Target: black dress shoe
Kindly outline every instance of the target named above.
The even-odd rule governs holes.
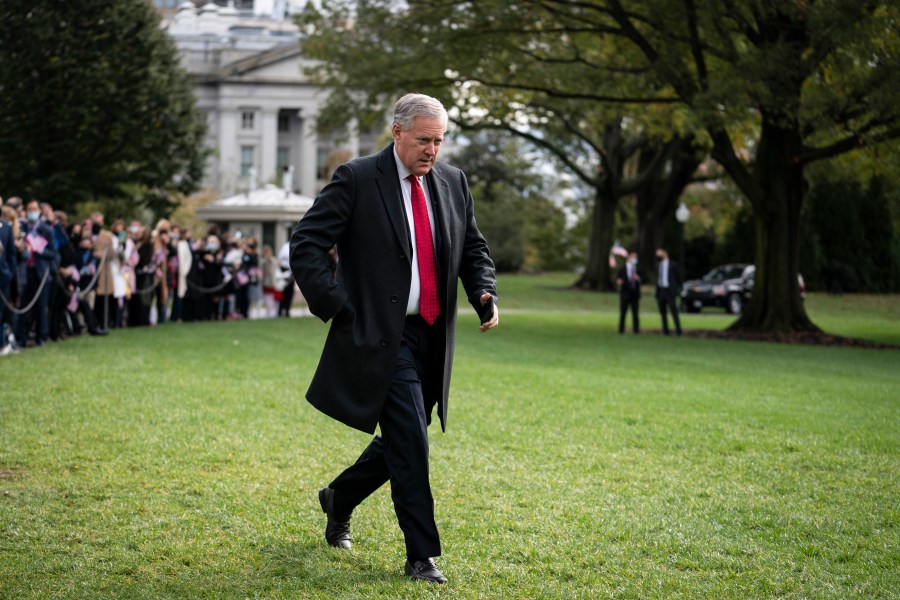
[[[447,579],[438,568],[431,557],[426,559],[412,562],[407,560],[405,566],[405,575],[413,579],[442,584],[447,584]]]
[[[319,491],[318,496],[323,511],[327,516],[327,523],[325,533],[326,541],[333,547],[345,549],[351,549],[352,547],[350,532],[350,521],[349,516],[346,521],[341,521],[335,518],[333,505],[335,489],[327,487]]]

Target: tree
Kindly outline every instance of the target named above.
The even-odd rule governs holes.
[[[499,271],[513,272],[523,270],[554,270],[570,268],[573,263],[573,249],[579,245],[571,240],[572,231],[567,227],[563,199],[554,196],[563,192],[564,183],[537,169],[534,159],[536,152],[513,135],[502,131],[489,130],[479,132],[450,160],[465,172],[473,195],[476,199],[479,228],[490,242],[491,255]]]
[[[656,249],[665,245],[664,232],[667,219],[673,215],[678,201],[687,186],[695,179],[694,175],[705,154],[697,147],[692,136],[679,137],[669,141],[660,148],[649,147],[640,153],[640,163],[649,163],[656,159],[656,152],[664,152],[666,156],[662,176],[651,178],[646,185],[635,193],[636,206],[636,245],[640,262],[649,265],[654,263]],[[669,249],[674,250],[670,244]]]
[[[502,120],[510,129],[520,125],[550,145],[561,130],[576,136],[601,129],[615,115],[644,120],[648,132],[667,122],[675,134],[699,136],[751,204],[755,227],[756,283],[753,298],[733,328],[752,331],[817,331],[801,303],[798,285],[800,226],[807,166],[858,148],[880,144],[900,137],[900,107],[895,100],[900,87],[900,6],[890,0],[767,0],[749,3],[679,0],[585,0],[422,0],[403,3],[371,1],[354,4],[330,3],[338,9],[330,14],[344,19],[318,23],[333,28],[334,38],[308,20],[327,66],[341,70],[331,81],[347,89],[365,89],[367,100],[375,100],[386,88],[373,79],[390,80],[392,86],[429,85],[458,100],[462,114],[486,115],[489,121]],[[570,169],[579,167],[573,153],[567,152]],[[552,117],[556,132],[543,128]],[[606,147],[594,144],[601,157]],[[580,139],[586,148],[594,139]],[[749,127],[757,133],[742,137]]]
[[[453,108],[450,118],[467,130],[496,129],[517,135],[545,152],[595,192],[585,269],[576,285],[589,289],[612,289],[612,275],[607,261],[619,201],[647,184],[651,178],[663,177],[665,150],[652,153],[657,159],[643,162],[640,169],[625,169],[628,162],[636,160],[638,150],[666,143],[671,128],[655,128],[629,115],[624,107],[609,103],[601,88],[625,87],[617,68],[597,69],[590,54],[613,55],[620,50],[596,36],[586,39],[562,38],[552,26],[536,33],[534,24],[549,15],[541,6],[490,0],[475,2],[409,2],[408,8],[390,0],[340,1],[324,4],[322,10],[309,5],[299,20],[307,35],[303,43],[304,53],[320,61],[315,76],[333,91],[327,111],[319,118],[327,128],[347,124],[349,114],[364,125],[383,117],[385,107],[399,92],[414,89],[438,96]],[[645,94],[642,98],[619,89],[622,100],[648,104],[661,101],[652,95],[652,86],[639,81],[630,85]],[[666,121],[670,115],[658,108],[653,119]]]
[[[666,83],[712,140],[712,156],[721,164],[749,200],[755,220],[756,253],[756,280],[753,298],[732,329],[755,331],[817,331],[801,303],[797,281],[800,251],[800,220],[806,186],[804,170],[810,163],[900,137],[900,114],[895,99],[900,87],[900,10],[894,1],[833,1],[797,0],[790,2],[698,3],[693,0],[649,0],[630,3],[628,8],[619,0],[586,3],[552,2],[564,11],[578,3],[594,26],[629,42],[644,55],[643,63],[659,81]],[[735,142],[733,124],[744,119],[751,114],[758,126],[759,136],[749,148]]]
[[[84,200],[132,197],[162,214],[170,210],[172,195],[197,190],[206,157],[203,148],[204,123],[195,103],[186,73],[180,68],[176,49],[160,27],[159,18],[147,0],[82,0],[78,2],[37,2],[22,0],[4,0],[0,6],[0,189],[5,194],[46,200],[63,209],[71,210]]]

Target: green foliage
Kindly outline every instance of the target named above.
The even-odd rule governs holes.
[[[755,256],[755,225],[752,213],[748,205],[744,205],[734,216],[729,229],[720,237],[713,237],[714,243],[713,263],[710,267],[716,264],[737,263],[753,264]]]
[[[876,177],[865,186],[855,181],[823,181],[812,187],[804,214],[805,250],[801,255],[804,260],[801,269],[811,289],[822,289],[833,292],[895,292],[900,286],[900,265],[895,254],[898,236],[892,225],[883,181]]]
[[[85,0],[77,2],[34,2],[22,0],[4,0],[0,5],[0,188],[3,194],[38,198],[70,211],[86,199],[129,198],[162,214],[168,211],[174,196],[195,191],[201,179],[205,155],[202,146],[205,125],[195,105],[188,77],[179,64],[175,48],[161,28],[153,5],[145,0]]]
[[[483,131],[472,137],[451,161],[466,173],[472,193],[476,201],[476,216],[481,230],[488,242],[492,257],[499,271],[505,272],[570,269],[578,257],[571,251],[579,245],[572,240],[572,231],[567,227],[563,204],[560,198],[551,195],[558,192],[548,175],[537,172],[533,159],[536,153],[529,152],[525,145],[510,134],[496,131]]]

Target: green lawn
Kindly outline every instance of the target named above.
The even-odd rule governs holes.
[[[501,329],[481,336],[474,315],[460,321],[448,433],[432,428],[432,478],[445,555],[438,562],[451,581],[444,589],[413,583],[402,578],[403,544],[385,487],[353,516],[354,551],[346,553],[328,548],[321,536],[325,523],[314,493],[361,451],[368,439],[308,407],[302,396],[321,349],[326,327],[314,319],[194,324],[112,332],[108,338],[80,338],[0,359],[0,597],[112,597],[333,598],[453,597],[472,598],[641,598],[898,597],[900,579],[900,352],[615,334],[616,297],[562,290],[572,276],[503,277]],[[832,333],[900,343],[897,298],[812,296],[806,301],[813,319]],[[684,319],[690,327],[725,328],[731,318],[713,311]],[[645,326],[659,327],[648,295],[644,303]]]

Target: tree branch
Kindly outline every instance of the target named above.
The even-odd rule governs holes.
[[[731,177],[737,186],[754,205],[759,196],[758,188],[746,166],[736,155],[733,144],[726,130],[720,128],[709,131],[713,141],[713,147],[711,151],[711,157],[720,164]]]
[[[691,50],[697,70],[700,87],[703,91],[708,91],[708,73],[699,34],[697,12],[693,0],[683,0],[686,8]]]
[[[462,128],[474,131],[488,129],[503,130],[529,141],[549,151],[555,156],[580,179],[589,186],[596,187],[598,183],[597,179],[586,173],[578,164],[571,160],[570,153],[550,142],[529,132],[519,130],[506,123],[470,123],[457,119],[452,120]]]
[[[567,92],[544,86],[510,83],[506,83],[479,78],[470,78],[468,80],[493,88],[525,91],[542,93],[550,97],[571,100],[588,100],[598,102],[605,102],[621,104],[673,104],[682,101],[676,97],[623,97],[607,96],[589,93]]]
[[[827,146],[816,148],[807,148],[797,157],[797,162],[804,165],[813,162],[834,157],[846,153],[855,149],[900,138],[900,125],[896,125],[897,118],[890,123],[881,123],[867,127]],[[866,132],[878,126],[892,125],[883,131],[875,135],[867,136]]]

